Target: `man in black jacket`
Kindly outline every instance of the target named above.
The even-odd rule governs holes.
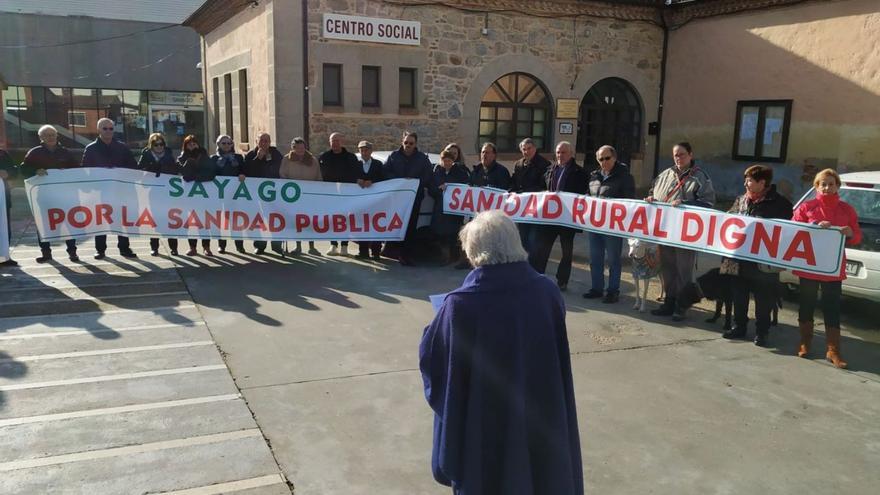
[[[264,132],[259,135],[256,149],[249,151],[244,158],[244,162],[245,176],[250,177],[267,178],[274,179],[281,178],[279,173],[281,162],[283,157],[276,147],[271,146],[271,135]],[[282,257],[285,257],[285,253],[282,247],[282,241],[271,241],[271,250]],[[254,241],[255,255],[261,255],[265,253],[266,241]]]
[[[401,265],[408,266],[414,266],[415,242],[415,235],[418,223],[421,204],[426,189],[430,186],[432,175],[432,165],[427,155],[418,149],[418,137],[416,133],[411,131],[405,131],[403,134],[401,147],[390,155],[384,164],[383,171],[386,179],[401,178],[414,178],[420,181],[403,242],[396,245],[399,251],[397,255]],[[386,248],[393,243],[391,243],[386,243]]]
[[[101,118],[96,125],[99,135],[97,139],[85,147],[81,167],[98,167],[111,168],[116,167],[137,169],[137,164],[131,151],[126,144],[114,138],[115,128],[115,122],[108,118]],[[129,237],[117,236],[117,246],[121,256],[128,258],[136,258],[137,256],[130,248]],[[106,235],[99,235],[94,238],[97,252],[94,258],[98,260],[103,259],[106,255]]]
[[[510,185],[510,174],[506,167],[496,162],[497,152],[495,144],[487,142],[482,146],[480,154],[480,162],[475,166],[471,176],[470,185],[480,187],[492,187],[507,190]]]
[[[590,260],[592,287],[583,297],[589,299],[602,297],[605,289],[604,271],[605,261],[607,257],[609,274],[608,284],[603,303],[616,303],[619,299],[619,291],[621,272],[621,255],[623,238],[589,231]],[[631,199],[635,197],[635,183],[627,165],[617,161],[616,151],[610,144],[599,148],[595,155],[599,166],[591,172],[589,179],[589,195],[594,197]]]
[[[546,191],[546,184],[543,177],[551,163],[538,153],[534,141],[530,138],[526,138],[520,143],[519,147],[523,157],[514,163],[514,172],[511,180],[510,191],[519,193]],[[534,249],[536,241],[535,237],[538,231],[537,226],[527,223],[518,223],[517,225],[524,249],[530,254]]]
[[[318,158],[323,181],[339,183],[356,183],[361,177],[361,164],[356,156],[344,147],[344,134],[335,131],[329,137],[330,149],[320,154]],[[342,241],[340,250],[338,241],[331,241],[331,248],[326,255],[333,256],[348,256],[348,241]]]
[[[44,125],[37,131],[41,141],[40,145],[29,150],[25,156],[21,166],[23,174],[26,178],[36,175],[42,176],[48,174],[48,170],[74,168],[79,166],[71,152],[58,143],[58,132],[52,125]],[[35,259],[37,263],[45,263],[52,260],[51,247],[49,242],[39,241],[41,256]],[[73,262],[79,261],[75,238],[65,241],[69,259]]]
[[[556,238],[559,237],[562,250],[562,255],[556,275],[557,284],[562,291],[566,291],[570,276],[572,262],[574,235],[580,231],[573,228],[546,225],[539,228],[538,241],[535,254],[530,256],[530,262],[537,272],[544,274]],[[586,171],[575,162],[573,145],[566,141],[561,141],[556,148],[556,163],[548,169],[544,176],[547,190],[553,192],[569,192],[577,194],[585,194],[587,190],[587,183],[588,177]]]

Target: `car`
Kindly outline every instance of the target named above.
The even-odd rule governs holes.
[[[850,296],[880,302],[880,171],[870,171],[841,174],[842,183],[839,193],[841,199],[855,208],[862,233],[862,241],[858,245],[846,247],[846,278],[842,283],[842,294]],[[780,281],[793,291],[800,280],[789,271],[782,271]],[[796,206],[815,197],[815,189],[810,189],[798,202]]]
[[[430,227],[434,205],[434,200],[426,191],[420,207],[417,229]],[[372,157],[383,162],[383,164],[394,151],[373,151]],[[432,166],[435,166],[440,163],[440,155],[433,153],[427,153]]]

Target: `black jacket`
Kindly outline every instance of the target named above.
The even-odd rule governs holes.
[[[783,219],[788,220],[792,218],[793,210],[793,205],[789,200],[777,192],[775,184],[771,184],[770,189],[760,201],[743,204],[747,200],[745,195],[738,196],[728,213],[741,213],[743,205],[745,208],[745,215],[759,218],[778,219]]]
[[[589,189],[588,194],[593,197],[635,199],[635,183],[627,165],[618,162],[611,170],[609,176],[604,178],[601,172],[601,168],[597,168],[590,173],[589,180]]]
[[[544,176],[545,185],[548,191],[559,192],[568,192],[578,194],[587,194],[589,177],[584,168],[577,164],[573,157],[565,166],[563,171],[560,172],[559,184],[555,188],[553,187],[554,175],[559,167],[555,164],[548,168]]]
[[[358,160],[360,175],[359,179],[363,180],[367,180],[375,183],[384,180],[383,166],[384,166],[383,162],[375,158],[371,158],[369,168],[367,172],[364,172],[362,162]]]
[[[480,187],[492,187],[505,190],[509,189],[511,176],[506,167],[495,161],[487,168],[480,163],[475,166],[470,178],[470,185]]]
[[[165,152],[161,159],[157,162],[150,149],[146,148],[142,152],[141,156],[138,162],[138,167],[143,171],[155,173],[157,177],[161,174],[177,175],[181,175],[181,168],[179,163],[174,157],[170,148],[166,148]]]
[[[26,155],[21,165],[22,174],[26,177],[30,177],[36,174],[36,171],[41,169],[45,170],[74,168],[79,166],[78,162],[70,151],[59,144],[56,145],[54,150],[49,150],[43,143],[29,150]]]
[[[358,179],[362,178],[363,170],[360,162],[354,154],[348,151],[343,147],[340,153],[335,153],[331,150],[327,150],[319,155],[318,160],[320,167],[323,181],[327,182],[350,183],[355,183]]]
[[[210,157],[215,166],[216,174],[218,176],[237,176],[245,173],[245,163],[244,158],[241,154],[235,153],[230,153],[232,156],[232,161],[227,163],[218,152]]]
[[[437,165],[434,169],[430,185],[428,191],[430,195],[435,201],[433,206],[431,226],[434,233],[440,236],[451,236],[457,233],[463,222],[463,217],[455,215],[444,214],[442,198],[444,192],[439,189],[440,185],[448,183],[456,183],[467,184],[470,177],[470,174],[466,167],[460,164],[456,163],[447,172],[442,165]]]
[[[515,162],[510,190],[517,193],[528,192],[537,192],[546,190],[546,184],[544,180],[544,175],[551,164],[541,155],[536,153],[530,162],[523,158]]]
[[[184,152],[178,157],[178,161],[182,175],[186,181],[190,181],[194,180],[200,182],[213,180],[216,174],[215,167],[206,150],[200,147],[191,152]]]
[[[272,178],[281,178],[279,173],[281,162],[283,157],[276,147],[270,145],[267,155],[262,159],[257,159],[257,149],[252,150],[247,153],[244,158],[244,174],[249,177]]]

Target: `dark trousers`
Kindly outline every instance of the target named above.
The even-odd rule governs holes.
[[[840,315],[841,281],[818,281],[804,278],[800,278],[800,282],[799,313],[798,320],[804,322],[813,322],[819,290],[821,286],[821,305],[825,326],[827,328],[840,328]]]
[[[357,242],[359,253],[361,255],[365,255],[369,254],[378,255],[381,251],[382,247],[382,243],[377,241],[370,241],[368,242]]]
[[[65,241],[66,246],[66,250],[69,255],[73,255],[77,253],[76,240],[74,239],[70,239]],[[39,241],[39,245],[42,255],[47,256],[51,256],[51,244],[48,242]]]
[[[271,250],[275,252],[282,252],[282,241],[271,241]],[[266,249],[267,243],[266,241],[254,241],[254,246],[256,250],[263,251]]]
[[[341,241],[341,245],[347,247],[349,243],[349,241]],[[334,246],[338,246],[340,243],[337,241],[331,241],[331,245]]]
[[[756,334],[766,335],[770,329],[772,311],[775,306],[778,292],[777,288],[779,283],[778,274],[761,272],[754,263],[739,261],[739,275],[731,277],[733,288],[734,323],[737,328],[745,329],[748,321],[748,314],[750,295],[754,295],[755,305],[755,322]]]
[[[195,239],[188,239],[188,244],[191,250],[195,250],[198,244],[199,240]],[[201,243],[203,250],[210,250],[210,239],[201,239]]]
[[[107,244],[107,235],[100,235],[95,237],[95,245],[97,252],[102,253],[106,252]],[[122,236],[117,236],[117,246],[120,252],[130,251],[130,245],[128,237]]]
[[[562,250],[562,257],[560,260],[556,275],[557,282],[561,284],[567,284],[570,278],[573,252],[574,237],[578,231],[570,228],[553,226],[538,226],[539,232],[537,238],[537,246],[534,251],[534,255],[530,255],[530,263],[534,269],[540,273],[544,273],[554,244],[558,236]]]
[[[170,237],[167,241],[170,250],[175,252],[178,248],[178,240]],[[159,249],[160,239],[158,238],[150,238],[150,244],[151,250],[156,251]]]
[[[661,275],[663,282],[667,300],[677,301],[680,292],[687,284],[692,282],[697,252],[679,248],[664,246],[658,246],[661,263]]]
[[[244,241],[242,240],[234,240],[234,243],[238,251],[243,251],[244,249]],[[225,249],[227,245],[227,240],[223,239],[219,240],[218,241],[218,245],[221,250],[225,250]]]

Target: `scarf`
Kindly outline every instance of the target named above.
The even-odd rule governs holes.
[[[816,198],[824,208],[833,208],[837,206],[840,201],[839,195],[837,193],[831,194],[825,194],[817,191]]]

